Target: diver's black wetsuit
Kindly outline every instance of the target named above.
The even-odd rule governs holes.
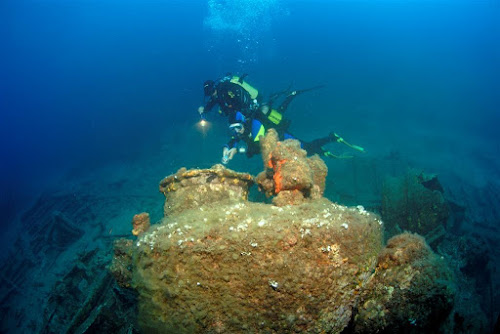
[[[204,108],[205,111],[210,111],[214,106],[218,104],[223,114],[229,117],[229,123],[233,123],[236,111],[239,111],[247,117],[251,116],[252,111],[252,107],[254,103],[249,93],[240,85],[227,81],[221,81],[215,88],[217,93],[215,96],[211,96]]]
[[[302,140],[298,140],[301,142],[301,147],[305,150],[307,151],[308,155],[318,154],[319,155],[323,155],[327,152],[322,146],[332,142],[336,142],[336,140],[331,136],[327,136],[325,137],[319,138],[314,140],[310,142],[306,142]]]

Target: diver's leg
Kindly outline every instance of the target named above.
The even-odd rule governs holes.
[[[319,138],[312,141],[310,142],[313,144],[317,146],[321,147],[325,145],[334,141],[336,141],[330,136],[326,136],[328,137]]]
[[[313,142],[305,142],[301,141],[301,148],[305,150],[306,151],[308,156],[316,154],[320,154],[321,155],[323,151],[322,147],[315,144],[313,140]]]
[[[325,151],[322,146],[332,142],[332,137],[328,136],[328,137],[319,138],[314,140],[310,142],[302,142],[302,148],[306,150],[308,153],[308,155],[316,154],[323,155]]]
[[[306,92],[318,89],[325,87],[325,85],[319,85],[321,86],[317,86],[301,90],[296,90],[292,91],[287,95],[281,106],[276,110],[282,114],[286,111],[286,110],[291,101],[298,95],[303,93]]]
[[[270,95],[269,100],[269,104],[270,104],[280,97],[280,96],[285,95],[291,92],[291,88],[293,84],[290,84],[285,90],[274,93]]]
[[[297,91],[293,91],[288,95],[287,95],[285,99],[281,105],[277,108],[277,111],[281,113],[283,115],[291,101],[297,96]]]

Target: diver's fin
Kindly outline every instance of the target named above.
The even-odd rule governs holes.
[[[319,89],[326,87],[326,85],[317,85],[319,86],[315,86],[310,88],[300,90],[296,90],[291,93],[296,93],[293,95],[297,95],[302,93]]]
[[[244,80],[245,77],[248,76],[248,73],[244,73],[243,75],[239,77],[239,80],[238,80],[240,84],[243,84]]]
[[[290,83],[290,84],[285,90],[276,92],[270,95],[269,100],[270,101],[272,102],[282,95],[289,95],[292,90],[291,89],[293,85],[293,83]]]
[[[360,146],[351,144],[346,141],[340,136],[336,133],[333,132],[329,134],[329,135],[333,142],[334,141],[335,141],[339,143],[342,143],[353,149],[357,150],[357,151],[365,153],[366,151],[361,147]]]
[[[351,155],[341,154],[343,155],[336,155],[329,151],[324,151],[323,154],[326,157],[334,159],[350,159],[354,157]]]

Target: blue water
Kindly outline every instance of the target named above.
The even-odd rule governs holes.
[[[298,89],[324,84],[326,88],[306,94],[292,103],[287,113],[292,122],[293,133],[307,140],[335,131],[368,151],[360,158],[378,160],[396,153],[411,165],[439,175],[447,190],[476,189],[500,182],[500,3],[495,0],[446,1],[408,0],[333,1],[223,0],[164,1],[2,0],[0,4],[0,201],[3,229],[9,230],[14,221],[43,193],[65,190],[68,181],[77,182],[111,166],[123,166],[143,170],[148,189],[156,193],[157,181],[181,167],[207,167],[220,161],[222,145],[227,141],[224,118],[209,114],[212,128],[202,136],[194,125],[199,119],[196,110],[203,102],[202,82],[220,77],[227,72],[238,74],[248,73],[247,80],[267,95],[292,85]],[[259,172],[261,166],[259,159],[239,156],[228,166],[241,171]],[[331,172],[343,172],[351,166],[328,161]],[[334,180],[343,176],[330,173]]]

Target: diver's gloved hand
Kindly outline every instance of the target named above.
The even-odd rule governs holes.
[[[237,150],[238,149],[234,148],[229,149],[228,147],[224,147],[223,152],[223,156],[221,161],[223,164],[227,164],[230,160],[232,160],[234,156],[237,152]]]
[[[204,112],[204,108],[205,107],[201,106],[198,108],[198,112],[201,116]]]

